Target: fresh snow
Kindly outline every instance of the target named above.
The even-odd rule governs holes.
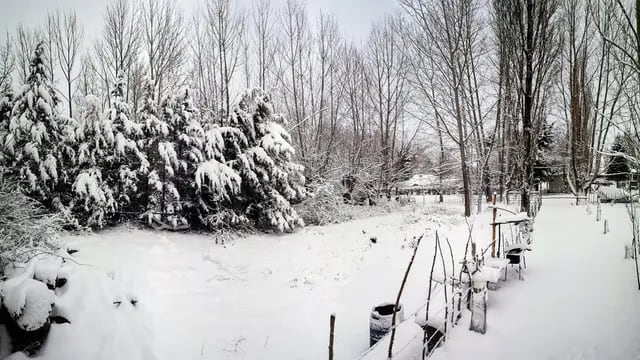
[[[587,360],[610,359],[640,359],[640,342],[637,335],[640,330],[640,298],[633,261],[624,259],[624,245],[631,240],[630,224],[624,205],[602,205],[602,218],[608,220],[612,232],[603,235],[603,221],[595,222],[595,211],[588,213],[585,206],[571,206],[572,200],[545,199],[535,224],[536,238],[532,245],[533,251],[527,253],[527,267],[523,273],[524,281],[512,280],[500,284],[500,289],[489,294],[486,335],[471,333],[465,324],[454,328],[447,343],[434,354],[433,360],[462,359],[520,359],[524,360],[555,359],[576,359]]]
[[[143,320],[131,333],[153,334],[152,346],[157,359],[321,359],[327,356],[329,314],[336,313],[335,359],[357,359],[369,349],[369,316],[372,307],[395,299],[417,235],[426,231],[402,297],[406,321],[399,326],[394,347],[394,359],[420,359],[422,331],[416,324],[424,320],[424,308],[436,229],[450,240],[456,259],[462,259],[468,225],[460,220],[461,203],[443,205],[415,204],[392,214],[321,227],[308,227],[287,235],[251,235],[223,245],[214,243],[211,236],[135,230],[123,228],[71,239],[71,246],[80,250],[76,257],[81,262],[112,274],[126,274],[136,285],[133,292],[120,292],[121,300],[135,295],[142,313],[148,312],[152,330],[146,332]],[[624,205],[602,205],[602,218],[608,220],[612,232],[602,235],[602,222],[595,222],[595,211],[587,211],[586,205],[574,206],[571,200],[546,199],[534,225],[536,238],[527,254],[527,268],[523,270],[523,280],[519,280],[512,266],[507,266],[508,281],[498,281],[498,290],[489,292],[486,335],[470,332],[468,312],[450,333],[446,343],[435,351],[433,359],[640,359],[640,344],[636,337],[640,324],[640,299],[632,260],[624,260],[624,245],[630,241],[630,227]],[[481,251],[490,243],[490,210],[470,219],[475,241]],[[442,285],[434,287],[430,321],[442,322],[443,299]],[[387,337],[363,358],[385,360]],[[443,274],[442,267],[437,263],[435,273]],[[51,336],[61,329],[55,325]],[[138,354],[150,354],[138,348]],[[132,354],[129,358],[145,358]]]
[[[21,277],[19,281],[8,283],[4,282],[6,286],[3,292],[5,295],[2,303],[21,329],[28,331],[36,330],[46,323],[54,303],[54,293],[42,282],[33,279]]]
[[[403,297],[406,319],[413,321],[411,313],[420,307],[426,295],[425,274],[431,257],[435,230],[439,229],[457,242],[460,255],[464,250],[466,224],[461,223],[462,204],[456,199],[455,203],[444,206],[429,204],[386,215],[334,225],[304,228],[293,234],[281,235],[252,235],[225,245],[215,245],[212,236],[122,229],[97,233],[81,239],[72,239],[72,247],[80,249],[76,256],[79,261],[107,271],[130,274],[136,280],[140,302],[152,315],[157,354],[162,359],[313,359],[326,357],[329,315],[336,312],[336,359],[354,359],[367,350],[369,342],[369,314],[372,307],[395,299],[401,279],[412,251],[413,236],[428,231]],[[489,233],[486,218],[477,228]]]

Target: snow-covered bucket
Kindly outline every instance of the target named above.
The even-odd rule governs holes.
[[[371,312],[370,321],[370,347],[375,344],[391,330],[393,315],[396,311],[396,325],[404,320],[403,304],[399,304],[397,311],[394,303],[384,303],[373,308]]]

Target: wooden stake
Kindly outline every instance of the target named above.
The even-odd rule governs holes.
[[[393,344],[395,336],[396,330],[396,319],[399,305],[401,296],[409,274],[420,244],[424,234],[422,234],[417,240],[413,253],[405,273],[396,299],[395,306],[393,313],[391,327],[392,327],[389,347],[388,352],[388,359],[392,359],[392,354]]]
[[[329,349],[329,360],[333,360],[334,358],[334,353],[333,349],[334,343],[334,337],[335,317],[335,313],[330,314],[330,328]]]
[[[495,206],[496,206],[496,194],[494,191],[492,201],[493,206],[493,214],[492,235],[492,243],[491,257],[495,259],[495,251],[496,231],[496,224],[497,210]]]

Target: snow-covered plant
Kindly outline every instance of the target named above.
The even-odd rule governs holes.
[[[132,197],[139,193],[138,185],[140,173],[145,173],[148,166],[146,158],[139,148],[138,140],[142,139],[143,135],[142,126],[131,119],[131,110],[124,97],[126,91],[124,78],[121,73],[117,78],[115,85],[111,92],[111,106],[107,111],[106,117],[113,129],[113,146],[102,174],[103,178],[112,190],[117,206],[117,211],[139,210]]]
[[[109,119],[102,115],[99,99],[94,96],[90,95],[85,98],[81,113],[81,120],[74,134],[77,145],[77,158],[78,170],[72,188],[74,196],[70,207],[82,225],[102,227],[106,224],[107,217],[114,212],[116,205],[112,190],[102,174],[103,171],[109,172],[109,157],[113,155],[114,143],[114,136],[113,125]]]
[[[0,171],[0,182],[3,176],[4,168],[2,166],[5,160],[4,159],[4,154],[2,150],[5,138],[8,132],[10,117],[11,119],[11,112],[13,104],[13,92],[9,86],[4,89],[0,89],[0,166],[2,171]]]
[[[66,159],[73,158],[73,154],[68,142],[70,119],[66,119],[60,116],[58,108],[60,101],[46,74],[44,62],[44,46],[41,42],[36,48],[30,64],[30,74],[27,81],[17,93],[13,105],[9,122],[8,134],[4,137],[3,148],[6,161],[5,165],[9,171],[11,177],[20,181],[20,186],[23,191],[47,206],[58,208],[63,203],[59,196],[65,193],[68,177],[67,168],[64,163]]]
[[[205,219],[212,214],[220,211],[221,202],[229,201],[231,196],[239,191],[240,179],[234,171],[224,163],[223,150],[224,142],[220,133],[215,127],[205,132],[201,125],[188,90],[183,89],[175,96],[163,100],[161,116],[152,117],[152,111],[143,112],[143,118],[147,119],[144,126],[148,146],[145,148],[150,162],[149,184],[150,192],[147,220],[158,221],[175,229],[192,224],[210,226],[210,221]]]
[[[290,136],[283,126],[285,122],[283,116],[275,112],[269,95],[260,89],[254,89],[245,94],[235,109],[231,121],[230,128],[222,129],[225,139],[225,157],[242,178],[242,191],[238,200],[242,203],[245,213],[259,228],[274,229],[281,232],[292,231],[295,227],[303,225],[303,221],[291,206],[291,202],[300,202],[306,195],[304,184],[303,167],[293,161],[295,151],[291,144]]]
[[[0,182],[0,279],[4,274],[5,268],[10,264],[16,262],[24,262],[39,252],[55,252],[61,245],[58,235],[65,223],[59,214],[47,214],[43,208],[34,200],[21,193],[15,186],[5,182]]]
[[[145,154],[149,164],[148,171],[143,174],[143,198],[146,198],[144,217],[149,225],[159,222],[169,221],[173,223],[171,227],[177,227],[177,218],[165,219],[165,214],[169,213],[174,214],[176,209],[167,209],[165,201],[168,197],[174,197],[179,200],[177,189],[166,186],[167,169],[166,162],[176,161],[175,152],[172,145],[167,145],[164,140],[169,133],[167,118],[171,116],[171,99],[163,101],[161,113],[154,99],[154,88],[151,79],[146,78],[143,85],[143,101],[138,113],[144,136],[142,140],[138,142],[138,146]]]

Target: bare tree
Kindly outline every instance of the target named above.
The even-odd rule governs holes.
[[[109,89],[118,74],[122,73],[125,77],[128,85],[132,77],[133,65],[137,60],[140,53],[140,33],[137,19],[138,17],[138,10],[130,0],[114,0],[108,4],[104,17],[104,25],[102,39],[95,44],[95,57],[94,57],[96,72],[100,77],[105,89]],[[130,86],[127,86],[126,100],[130,98]],[[107,103],[110,103],[109,95],[109,91],[105,90],[107,98]]]
[[[555,0],[507,0],[503,2],[504,10],[510,15],[504,25],[504,35],[510,37],[505,41],[514,48],[505,54],[511,56],[505,60],[512,62],[517,81],[517,106],[521,123],[521,136],[517,154],[518,162],[522,164],[520,169],[521,201],[521,211],[530,212],[530,192],[534,182],[533,174],[534,164],[537,154],[537,138],[538,132],[547,114],[552,82],[555,78],[558,57],[560,49],[558,15],[559,2]]]
[[[66,95],[68,104],[69,117],[73,117],[73,82],[77,79],[77,75],[74,74],[74,70],[80,50],[84,33],[83,27],[80,23],[74,10],[60,14],[58,11],[55,16],[55,41],[58,63],[66,83],[67,91]]]
[[[406,100],[408,96],[407,72],[408,66],[406,54],[401,47],[403,43],[399,31],[400,17],[389,17],[373,27],[369,39],[367,57],[367,70],[370,74],[368,95],[377,124],[382,165],[380,171],[379,186],[389,192],[389,187],[394,180],[393,175],[394,156],[397,149],[396,144],[405,113]]]
[[[7,31],[5,41],[0,48],[0,94],[11,90],[12,80],[12,75],[15,69],[16,62],[15,61],[15,55],[13,51],[13,40],[10,34]]]
[[[199,103],[198,106],[205,119],[214,119],[219,113],[218,85],[217,56],[217,52],[215,47],[210,46],[205,16],[198,12],[194,17],[192,21],[194,25],[189,44],[191,48],[191,75],[193,82],[195,93]]]
[[[161,99],[166,90],[175,86],[178,81],[177,78],[185,59],[184,19],[181,11],[176,5],[174,0],[146,0],[141,4],[140,21],[142,29],[142,40],[145,50],[149,75],[153,81],[154,89],[154,96]]]
[[[266,89],[273,85],[269,79],[269,70],[274,62],[275,47],[274,40],[274,22],[272,19],[273,12],[270,0],[260,0],[253,6],[252,19],[253,38],[256,51],[255,55],[256,59],[256,67],[257,81],[260,88]]]
[[[227,0],[212,0],[206,4],[206,14],[207,32],[210,46],[216,49],[217,53],[218,67],[218,79],[220,107],[219,108],[219,118],[221,122],[228,116],[231,106],[231,99],[230,90],[233,77],[240,64],[241,54],[242,48],[241,43],[242,33],[244,29],[245,18],[243,14],[233,5],[233,1]]]
[[[16,35],[15,56],[16,64],[18,75],[18,81],[21,83],[26,83],[28,77],[30,72],[30,63],[32,56],[37,44],[41,38],[41,33],[36,29],[30,28],[22,24],[20,24],[17,29]]]
[[[312,45],[307,13],[303,3],[296,0],[288,0],[280,14],[281,37],[279,46],[282,52],[278,57],[279,61],[276,65],[278,68],[275,75],[281,89],[285,94],[283,101],[290,119],[294,124],[294,139],[299,150],[298,154],[303,164],[307,164],[309,155],[308,146],[302,122],[307,120],[308,111],[311,110],[309,104],[309,68],[310,64],[309,57],[312,50]]]
[[[427,98],[438,96],[429,100],[439,111],[437,119],[451,139],[458,146],[464,195],[465,211],[465,216],[471,216],[471,185],[467,141],[470,135],[468,132],[469,116],[476,116],[468,111],[472,109],[464,102],[468,99],[469,89],[473,92],[472,85],[468,83],[469,66],[473,66],[469,60],[473,48],[465,29],[475,9],[473,2],[467,1],[440,0],[428,3],[418,0],[400,0],[401,4],[416,26],[417,30],[412,32],[416,37],[412,42],[414,46],[421,56],[434,59],[428,65],[435,76],[427,86],[433,86],[438,91],[421,91]],[[454,121],[440,121],[446,117]]]
[[[49,77],[52,84],[56,85],[56,79],[55,74],[57,66],[56,44],[57,30],[58,29],[60,20],[57,12],[48,13],[46,22],[43,27],[42,32],[42,39],[45,45],[45,66]]]

